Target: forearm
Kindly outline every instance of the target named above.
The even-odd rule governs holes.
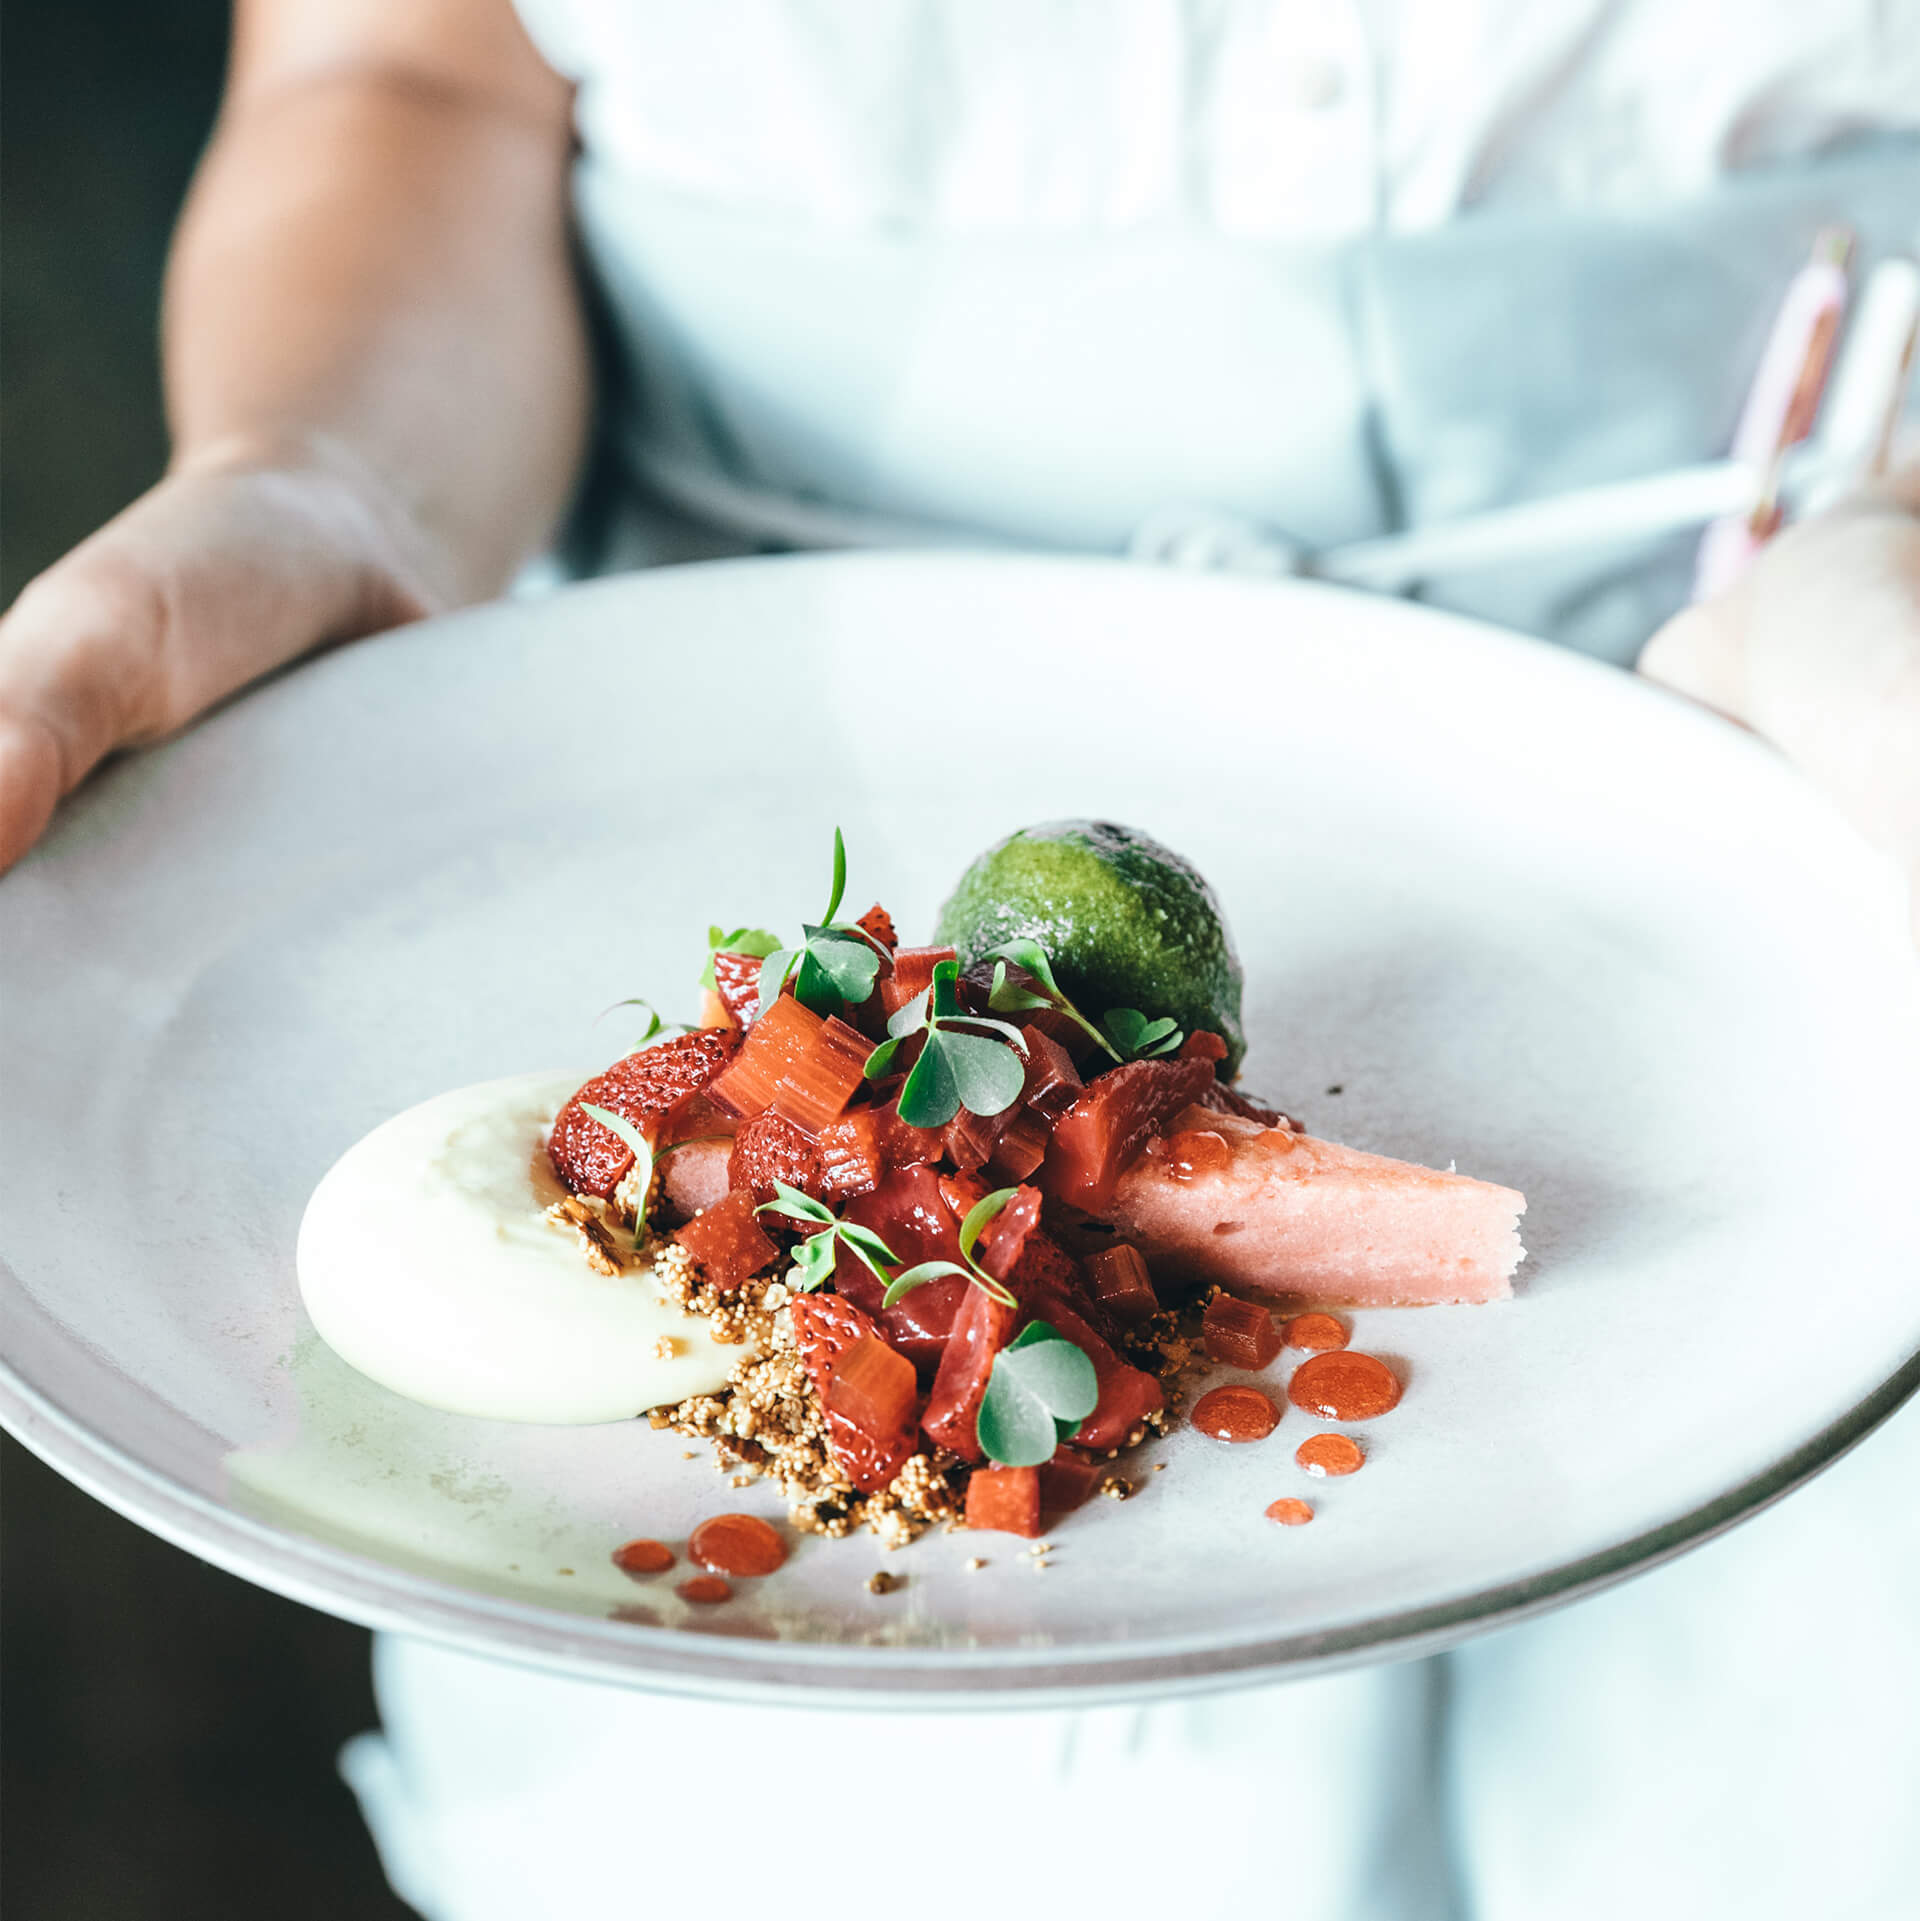
[[[166,380],[178,470],[211,464],[310,462],[341,468],[389,522],[427,604],[451,605],[495,593],[554,527],[569,495],[584,443],[590,398],[589,351],[567,242],[565,133],[485,94],[382,63],[350,63],[237,86],[190,197],[170,268],[165,311]]]

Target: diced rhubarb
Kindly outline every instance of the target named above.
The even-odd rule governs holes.
[[[881,997],[886,1010],[890,1014],[915,999],[931,985],[934,969],[938,964],[958,958],[953,947],[933,946],[895,949],[892,975],[881,984]]]
[[[628,1056],[584,1085],[558,1114],[551,1132],[547,1152],[557,1174],[574,1192],[608,1199],[633,1165],[633,1154],[625,1141],[583,1112],[583,1104],[600,1105],[649,1135],[658,1117],[689,1094],[709,1086],[735,1056],[740,1037],[730,1030],[703,1030],[662,1041]]]
[[[829,1416],[840,1416],[869,1435],[884,1436],[908,1432],[918,1425],[919,1391],[913,1364],[877,1335],[865,1335],[839,1358],[833,1371],[827,1408]]]
[[[822,1160],[813,1141],[789,1121],[773,1113],[763,1113],[742,1124],[734,1140],[728,1164],[729,1186],[751,1192],[757,1203],[774,1199],[776,1180],[818,1199],[822,1182]]]
[[[1002,1531],[1034,1539],[1041,1533],[1041,1502],[1038,1470],[1032,1467],[998,1467],[977,1469],[969,1480],[966,1502],[966,1525],[972,1531]]]
[[[1239,1299],[1222,1291],[1209,1303],[1202,1321],[1203,1344],[1210,1359],[1225,1365],[1254,1372],[1269,1366],[1279,1353],[1282,1342],[1279,1328],[1268,1307]]]
[[[1282,1305],[1408,1305],[1502,1298],[1523,1252],[1516,1227],[1526,1200],[1512,1189],[1381,1157],[1207,1109],[1195,1117],[1226,1140],[1232,1152],[1225,1168],[1182,1178],[1160,1146],[1137,1160],[1122,1176],[1105,1217],[1157,1265]]]
[[[932,1167],[923,1164],[893,1171],[876,1188],[847,1202],[841,1218],[874,1231],[906,1267],[935,1259],[959,1263],[958,1217],[942,1194],[942,1181]],[[874,1315],[887,1337],[929,1378],[936,1371],[957,1311],[972,1285],[963,1278],[945,1277],[921,1284],[889,1309],[880,1306],[885,1287],[858,1256],[843,1244],[836,1255],[835,1284],[841,1294]]]
[[[770,1104],[770,1109],[812,1136],[838,1118],[861,1085],[864,1066],[874,1045],[843,1020],[830,1017],[824,1022],[805,1053],[789,1067],[777,1086]]]
[[[779,1249],[758,1223],[753,1195],[745,1188],[732,1190],[680,1228],[673,1238],[692,1255],[713,1287],[730,1292],[777,1259]]]
[[[975,1257],[982,1269],[995,1279],[1004,1282],[1019,1269],[1028,1241],[1038,1232],[1042,1197],[1036,1188],[1021,1186],[982,1231],[975,1245]]]
[[[918,1431],[917,1403],[909,1403],[905,1422],[889,1427],[867,1427],[836,1401],[835,1382],[839,1367],[867,1340],[884,1346],[874,1320],[838,1294],[815,1293],[799,1296],[789,1309],[797,1346],[827,1423],[829,1448],[837,1465],[855,1488],[868,1493],[888,1485],[913,1452]],[[853,1398],[864,1414],[886,1405],[887,1395],[874,1396],[869,1388]]]
[[[893,921],[884,907],[877,903],[861,916],[856,924],[880,945],[890,950],[897,948],[897,935]]]
[[[968,1286],[957,1310],[941,1356],[922,1424],[930,1440],[972,1463],[982,1458],[977,1436],[977,1419],[996,1353],[1008,1342],[1021,1314],[992,1297],[984,1289]]]
[[[762,1113],[773,1102],[782,1082],[813,1049],[825,1023],[790,995],[782,994],[754,1021],[730,1066],[706,1085],[710,1097],[730,1113],[742,1119]]]
[[[1213,1064],[1208,1058],[1132,1061],[1099,1076],[1056,1123],[1041,1172],[1042,1185],[1053,1198],[1103,1216],[1118,1181],[1166,1119],[1194,1102],[1213,1078]],[[737,1065],[725,1079],[741,1071]]]
[[[815,1136],[822,1163],[823,1195],[833,1206],[876,1186],[894,1170],[939,1160],[944,1148],[942,1131],[911,1127],[900,1121],[894,1105],[853,1108]]]
[[[1084,1264],[1093,1297],[1115,1320],[1130,1325],[1140,1325],[1159,1310],[1159,1302],[1143,1257],[1135,1247],[1121,1242],[1089,1255]]]
[[[1010,1109],[991,1117],[978,1116],[962,1106],[943,1131],[947,1155],[955,1167],[973,1173],[986,1165],[1012,1121],[1016,1110]]]
[[[1040,1501],[1044,1512],[1057,1513],[1069,1512],[1083,1505],[1106,1472],[1105,1465],[1063,1443],[1051,1459],[1038,1468]]]
[[[722,951],[714,953],[712,960],[716,994],[732,1021],[743,1029],[752,1025],[759,1014],[759,981],[763,965],[763,957]]]
[[[1094,1411],[1068,1439],[1076,1446],[1098,1452],[1123,1446],[1148,1415],[1165,1407],[1164,1393],[1157,1378],[1122,1360],[1110,1344],[1064,1296],[1036,1287],[1022,1297],[1030,1318],[1046,1320],[1058,1333],[1082,1348],[1094,1365],[1100,1396]]]
[[[1021,1101],[1050,1122],[1056,1120],[1084,1095],[1085,1085],[1066,1047],[1031,1023],[1022,1029],[1027,1046],[1026,1070]]]
[[[1013,1117],[1001,1135],[985,1165],[985,1172],[1002,1185],[1026,1181],[1042,1165],[1051,1131],[1050,1123],[1034,1109],[1024,1106],[1013,1110]]]

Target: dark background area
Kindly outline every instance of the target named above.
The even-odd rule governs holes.
[[[389,1893],[332,1758],[343,1738],[373,1723],[366,1633],[221,1574],[110,1514],[7,1440],[0,1442],[0,1890],[8,1921],[281,1921],[396,1921],[412,1913]],[[167,234],[214,112],[226,42],[226,0],[5,0],[0,6],[0,516],[0,600],[10,602],[24,582],[152,482],[166,457],[156,357],[158,298]]]

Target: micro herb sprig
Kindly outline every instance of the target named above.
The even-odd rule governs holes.
[[[1020,936],[991,950],[988,956],[996,961],[988,1002],[994,1012],[1013,1013],[1050,1009],[1066,1015],[1117,1063],[1172,1054],[1184,1036],[1172,1018],[1150,1020],[1135,1009],[1121,1008],[1106,1011],[1098,1027],[1086,1018],[1058,985],[1044,949],[1030,937]],[[1013,981],[1008,974],[1008,962],[1021,966],[1040,983],[1045,992],[1037,993]]]
[[[1045,1321],[1036,1320],[996,1356],[977,1418],[977,1436],[983,1453],[1005,1466],[1037,1466],[1051,1459],[1056,1450],[1096,1408],[1099,1396],[1098,1379],[1090,1357]]]
[[[975,1257],[975,1249],[983,1229],[1006,1207],[1019,1189],[1010,1186],[986,1195],[971,1208],[961,1224],[957,1237],[964,1265],[942,1260],[926,1261],[895,1275],[887,1289],[881,1306],[892,1307],[912,1289],[937,1278],[954,1276],[971,1281],[1004,1306],[1018,1307],[1017,1300],[1001,1281],[985,1271]]]
[[[823,1204],[785,1183],[775,1180],[776,1198],[757,1207],[755,1213],[776,1215],[822,1229],[799,1242],[792,1251],[796,1290],[812,1293],[832,1278],[839,1244],[845,1244],[885,1287],[891,1284],[900,1261],[882,1238],[865,1227],[839,1220]]]
[[[836,826],[831,895],[820,923],[803,926],[803,944],[795,950],[777,947],[764,958],[758,985],[759,1007],[769,1009],[797,964],[794,992],[800,1003],[821,1016],[837,1012],[841,1001],[858,1004],[871,994],[881,959],[880,947],[858,926],[834,921],[845,890],[846,856],[842,831]]]
[[[647,1233],[646,1208],[656,1162],[654,1150],[643,1134],[624,1117],[598,1105],[582,1102],[582,1111],[625,1143],[634,1155],[635,1205],[634,1243],[637,1248],[643,1241]]]
[[[900,1091],[898,1109],[901,1119],[911,1126],[933,1128],[947,1125],[962,1107],[984,1119],[1000,1113],[1018,1101],[1025,1082],[1026,1043],[1019,1029],[1011,1023],[965,1012],[957,1000],[958,962],[948,960],[935,966],[930,986],[888,1018],[888,1037],[868,1057],[863,1072],[869,1081],[883,1077],[907,1039],[924,1034],[923,1046]],[[983,1027],[995,1030],[993,1036],[973,1031]]]
[[[714,968],[714,957],[719,951],[761,958],[780,950],[781,944],[779,936],[765,929],[744,926],[728,931],[712,923],[708,930],[706,963],[699,978],[699,986],[714,991],[717,986]]]
[[[688,1023],[670,1023],[665,1021],[649,1001],[641,997],[630,997],[612,1004],[596,1017],[595,1023],[621,1008],[636,1007],[646,1009],[649,1024],[628,1052],[632,1052],[644,1047],[658,1035],[671,1031],[686,1033],[698,1031]]]

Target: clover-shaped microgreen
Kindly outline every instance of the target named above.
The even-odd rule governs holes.
[[[756,1214],[773,1214],[821,1229],[800,1241],[793,1250],[793,1285],[801,1292],[813,1292],[833,1277],[838,1245],[845,1244],[885,1287],[892,1281],[900,1261],[883,1239],[870,1229],[838,1219],[825,1205],[788,1184],[775,1180],[776,1198],[757,1207]]]
[[[1084,1352],[1045,1321],[1036,1320],[996,1356],[977,1420],[977,1435],[983,1453],[1005,1466],[1037,1466],[1051,1459],[1057,1448],[1095,1409],[1100,1394],[1093,1363]]]
[[[835,827],[832,886],[828,905],[820,923],[803,926],[803,944],[797,949],[774,948],[764,959],[757,990],[760,1008],[769,1009],[797,965],[793,994],[800,1003],[819,1015],[836,1013],[842,1000],[857,1005],[871,995],[883,950],[858,926],[833,920],[845,890],[846,856],[842,831]]]
[[[1018,1100],[1025,1082],[1026,1043],[1019,1029],[1010,1023],[963,1011],[957,999],[958,962],[946,961],[935,966],[930,986],[888,1018],[888,1037],[868,1057],[863,1072],[870,1081],[884,1076],[907,1039],[923,1034],[923,1046],[900,1091],[898,1109],[901,1119],[913,1127],[944,1127],[962,1107],[983,1118],[999,1114]],[[974,1031],[982,1027],[995,1030],[994,1036]]]
[[[1102,1018],[1102,1024],[1122,1059],[1146,1059],[1172,1054],[1180,1045],[1184,1035],[1175,1020],[1169,1017],[1151,1020],[1133,1008],[1120,1008],[1107,1011]]]
[[[781,945],[778,935],[761,928],[741,927],[728,931],[713,923],[708,930],[706,963],[700,976],[699,985],[710,990],[715,989],[714,955],[720,951],[762,958],[779,950]]]
[[[892,1307],[912,1289],[924,1283],[945,1276],[954,1276],[971,1281],[1005,1306],[1017,1307],[1017,1300],[1006,1286],[986,1271],[975,1258],[975,1249],[983,1229],[1005,1208],[1019,1189],[1009,1186],[986,1195],[971,1208],[959,1227],[958,1242],[964,1265],[937,1259],[918,1264],[894,1276],[883,1298],[882,1307]]]

